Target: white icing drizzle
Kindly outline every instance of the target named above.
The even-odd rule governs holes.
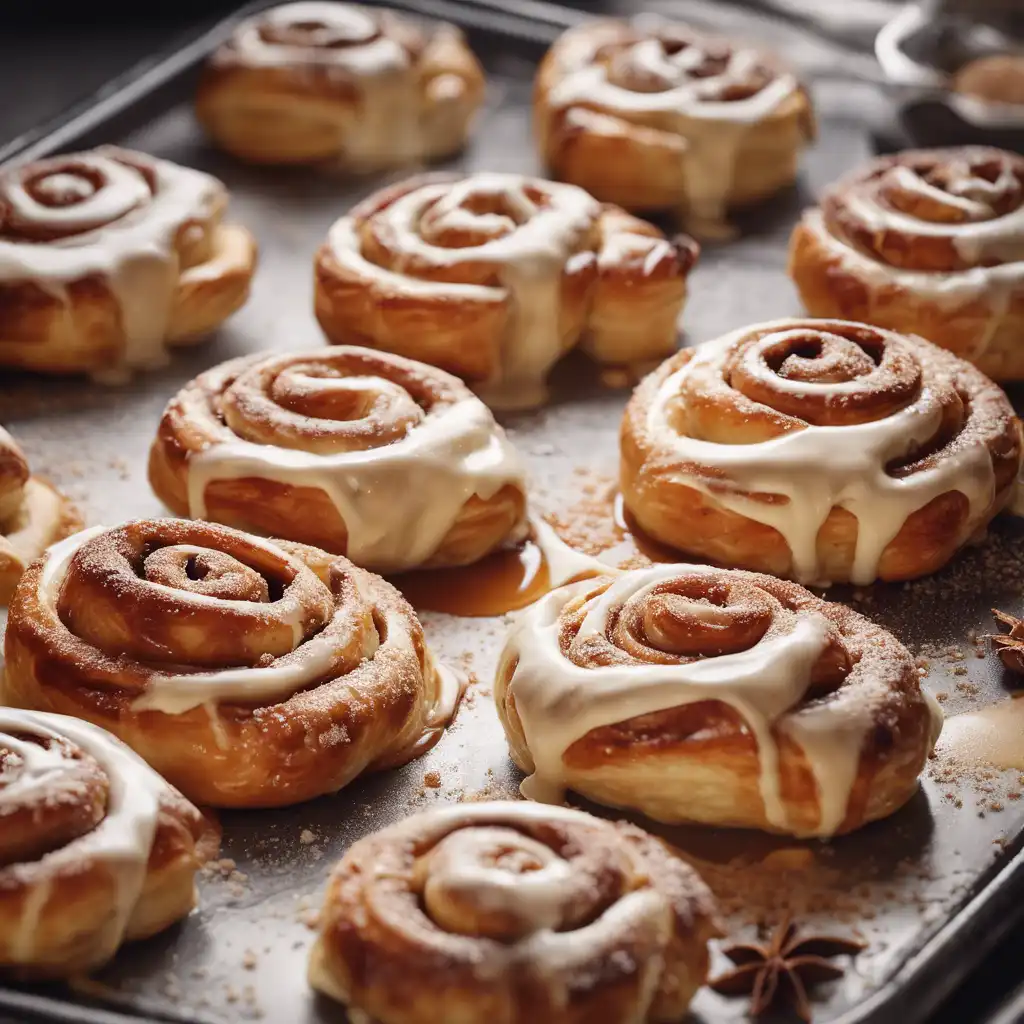
[[[166,363],[165,341],[181,267],[175,243],[178,232],[187,221],[209,219],[224,201],[224,187],[210,175],[148,156],[128,155],[153,171],[154,185],[153,195],[140,172],[117,161],[115,149],[107,148],[57,159],[97,173],[106,184],[71,205],[49,207],[37,201],[12,174],[3,187],[4,198],[17,219],[52,230],[81,232],[36,243],[0,238],[0,283],[32,281],[67,304],[67,285],[92,274],[105,278],[119,306],[125,341],[118,365],[97,376],[109,380],[122,379],[127,371],[157,367]],[[56,173],[52,178],[61,179],[69,176]]]
[[[1006,318],[1013,300],[1024,291],[1024,259],[988,266],[976,266],[960,271],[919,271],[894,267],[874,259],[835,237],[828,229],[821,210],[814,208],[803,213],[803,225],[814,237],[817,243],[842,264],[847,272],[879,289],[897,287],[951,310],[983,299],[989,306],[989,322],[973,349],[964,356],[975,362],[983,356],[990,342]],[[964,240],[969,232],[954,236],[959,251],[964,255],[977,243]],[[911,220],[915,232],[937,235],[928,224],[926,231],[921,228],[927,223]],[[966,228],[972,225],[943,225],[947,230],[956,227]],[[873,221],[875,231],[884,230]],[[1024,222],[1017,229],[1024,232]]]
[[[799,716],[786,714],[800,703],[811,682],[813,668],[828,644],[828,622],[815,612],[800,613],[788,631],[761,641],[749,650],[702,659],[680,665],[617,665],[582,668],[565,657],[559,643],[560,613],[572,600],[593,585],[583,581],[553,592],[520,614],[506,644],[497,677],[504,679],[504,664],[517,663],[506,693],[513,699],[535,772],[521,785],[525,797],[545,802],[560,802],[566,787],[565,751],[591,731],[639,716],[707,700],[724,702],[742,716],[756,742],[760,764],[760,790],[767,820],[776,828],[790,831],[787,809],[781,794],[778,746],[773,729],[782,727],[802,747],[818,786],[820,816],[815,834],[830,835],[843,823],[871,716],[852,703],[828,700],[801,709]],[[640,601],[663,580],[708,574],[707,566],[659,565],[622,575],[594,600],[577,635],[577,644],[607,631],[610,615],[628,601]],[[495,696],[500,708],[508,697],[499,691]]]
[[[561,57],[560,74],[547,99],[556,111],[580,106],[646,125],[654,117],[656,127],[680,138],[679,170],[686,183],[686,215],[694,231],[709,237],[724,236],[724,217],[740,148],[752,128],[769,117],[800,88],[791,74],[778,74],[749,97],[729,101],[715,98],[745,84],[763,61],[762,54],[748,48],[733,49],[725,66],[719,74],[691,77],[705,56],[699,42],[670,55],[653,33],[669,24],[653,15],[636,19],[636,29],[650,35],[620,51],[608,64],[597,60],[597,50],[609,38],[587,26],[569,31],[555,47]],[[656,81],[657,89],[631,88],[616,78]]]
[[[174,716],[204,705],[214,723],[217,703],[233,701],[264,706],[287,699],[329,672],[346,638],[326,635],[324,631],[302,642],[301,625],[302,609],[296,604],[292,615],[296,647],[290,654],[277,658],[271,665],[230,667],[207,672],[175,674],[154,670],[143,693],[132,702],[132,711],[153,710]],[[55,614],[60,590],[75,553],[91,539],[107,531],[99,526],[81,531],[48,549],[40,579],[39,600]],[[450,720],[466,683],[458,674],[441,666],[428,666],[428,674],[436,672],[437,693],[426,695],[431,702],[426,715],[426,729],[433,729]],[[251,604],[181,591],[148,581],[146,586],[172,591],[177,601],[198,606],[251,608]],[[387,617],[387,638],[390,647],[414,651],[414,643],[402,616]],[[367,631],[361,657],[364,664],[375,656],[380,642],[376,630]],[[290,556],[270,541],[249,535],[246,542],[255,547],[261,547],[285,560]],[[213,728],[216,741],[222,745],[226,739],[219,724]],[[362,591],[363,581],[357,575],[353,578],[364,599],[371,601]],[[282,612],[286,622],[289,616],[287,606]]]
[[[161,800],[171,789],[141,758],[106,731],[84,721],[61,715],[0,708],[0,745],[18,755],[21,761],[13,781],[0,788],[0,807],[6,802],[36,800],[46,804],[62,784],[68,761],[59,748],[49,749],[15,737],[14,733],[52,740],[67,739],[96,761],[107,776],[109,789],[105,816],[99,825],[61,848],[46,854],[37,862],[0,869],[0,877],[8,870],[37,886],[26,904],[21,930],[22,938],[14,950],[15,957],[30,958],[40,917],[52,893],[52,879],[89,861],[104,864],[116,886],[110,933],[118,937],[114,947],[124,941],[130,918],[141,894],[158,821]]]
[[[550,524],[538,516],[531,516],[529,522],[532,538],[540,550],[548,571],[549,584],[553,588],[561,586],[569,581],[597,576],[614,575],[623,571],[598,558],[579,551],[566,544]]]
[[[586,239],[600,213],[600,205],[583,190],[571,185],[542,182],[514,174],[478,173],[456,182],[423,184],[373,215],[375,230],[397,254],[399,262],[394,272],[371,263],[361,255],[357,230],[351,218],[342,218],[332,227],[328,242],[332,255],[347,272],[376,286],[382,295],[410,295],[498,304],[507,297],[511,308],[497,373],[478,388],[489,404],[499,408],[523,408],[540,404],[545,396],[544,379],[565,348],[559,332],[561,279],[567,264]],[[420,280],[402,273],[402,263],[444,269],[464,262],[494,266],[502,288]],[[429,210],[432,228],[479,228],[497,235],[481,244],[462,248],[434,245],[420,234],[421,219]],[[468,200],[483,196],[497,196],[513,210],[520,223],[501,214],[474,213],[464,207]],[[549,198],[547,205],[539,205],[526,192],[535,186]]]
[[[474,396],[429,413],[401,439],[374,449],[323,454],[251,442],[234,436],[215,416],[205,401],[189,402],[187,413],[208,435],[225,437],[188,458],[189,514],[194,518],[206,518],[205,490],[212,481],[254,477],[272,480],[289,486],[321,489],[329,498],[348,529],[347,556],[357,564],[381,571],[399,571],[420,566],[438,549],[470,497],[490,499],[508,484],[526,492],[524,462],[486,406]],[[373,388],[373,378],[348,377],[351,386]]]
[[[803,583],[825,583],[817,554],[817,535],[834,506],[846,509],[857,518],[859,526],[850,579],[858,585],[874,581],[883,552],[900,531],[908,516],[945,492],[958,491],[968,499],[969,511],[963,532],[968,537],[995,496],[995,479],[991,456],[984,442],[957,445],[928,467],[904,477],[890,477],[885,466],[936,436],[943,413],[932,389],[925,383],[916,401],[900,411],[877,421],[841,426],[810,426],[755,444],[718,444],[679,434],[671,423],[669,410],[687,378],[721,378],[733,346],[754,331],[767,331],[757,350],[784,338],[788,332],[804,334],[806,321],[784,320],[742,329],[700,346],[692,360],[663,381],[647,413],[647,429],[680,465],[675,477],[711,498],[718,505],[778,530],[791,549],[794,578]],[[750,357],[744,365],[756,375],[771,378],[771,387],[838,393],[857,390],[859,382],[814,384],[790,381],[772,374],[762,361]],[[784,504],[752,500],[750,493],[764,493],[788,497]],[[721,476],[712,481],[698,470],[707,467]],[[817,327],[826,332],[837,321],[818,321]]]
[[[231,39],[230,60],[247,66],[284,69],[294,74],[306,74],[359,85],[359,111],[344,124],[342,160],[348,167],[366,169],[413,161],[433,153],[434,137],[439,134],[447,116],[461,116],[468,97],[465,83],[454,74],[437,78],[445,91],[424,92],[426,87],[407,48],[390,32],[387,18],[360,6],[330,2],[298,2],[275,7],[242,22]],[[291,43],[264,39],[264,31],[281,32],[304,25],[305,46],[299,36]],[[452,31],[445,25],[434,30],[439,34]],[[428,98],[434,106],[424,106]]]

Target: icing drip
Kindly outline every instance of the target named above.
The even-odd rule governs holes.
[[[916,400],[878,420],[835,426],[809,425],[758,443],[714,443],[685,435],[674,425],[672,411],[684,391],[722,393],[723,400],[729,400],[726,366],[736,346],[756,330],[761,339],[743,362],[744,369],[770,390],[797,395],[855,395],[862,386],[858,379],[835,382],[791,381],[773,372],[759,355],[769,348],[806,334],[809,326],[821,334],[851,326],[835,321],[784,321],[742,329],[701,346],[691,360],[662,383],[647,413],[647,428],[678,464],[675,476],[719,505],[778,531],[792,550],[793,576],[801,582],[823,583],[817,552],[817,535],[834,507],[845,508],[859,520],[851,581],[863,585],[875,580],[882,555],[910,515],[944,493],[956,491],[966,496],[970,507],[963,534],[966,538],[995,498],[995,478],[991,456],[985,442],[963,440],[963,434],[926,465],[905,476],[890,476],[886,465],[907,456],[939,435],[943,417],[942,391],[925,376]],[[912,348],[896,335],[879,331],[887,347],[907,348],[909,359],[918,362]],[[752,494],[781,495],[788,501],[774,503],[753,499]]]
[[[309,612],[286,587],[282,597],[270,605],[183,591],[146,579],[145,586],[152,590],[170,592],[184,610],[208,608],[226,614],[233,609],[252,615],[271,607],[280,622],[293,628],[292,649],[262,665],[223,666],[212,671],[177,673],[153,666],[147,679],[145,691],[132,702],[133,711],[153,710],[174,716],[205,705],[213,721],[217,703],[233,702],[264,707],[283,701],[312,685],[341,674],[339,663],[357,631],[361,631],[360,663],[364,666],[374,659],[381,641],[376,625],[366,627],[373,613],[383,616],[388,646],[393,651],[409,652],[415,658],[416,643],[410,632],[411,619],[400,605],[386,606],[375,603],[371,594],[365,592],[365,574],[356,573],[351,577],[355,585],[352,608],[339,601],[330,618],[317,633],[304,639],[302,624],[308,621]],[[105,534],[105,527],[93,527],[52,546],[46,554],[39,585],[39,601],[55,612],[73,557],[92,540]],[[461,677],[440,666],[429,673],[436,683],[436,692],[427,692],[426,728],[435,732],[451,719],[465,684]],[[246,545],[288,562],[291,556],[270,541],[246,535]],[[188,554],[189,545],[177,545],[159,552],[173,551],[176,556]]]
[[[725,213],[740,150],[751,129],[769,117],[800,88],[794,76],[769,70],[760,52],[734,48],[716,40],[706,39],[656,17],[636,18],[635,28],[608,38],[599,33],[569,33],[562,39],[562,74],[547,98],[554,109],[580,107],[656,128],[679,139],[679,170],[686,183],[686,217],[695,233],[709,237],[726,237]],[[601,55],[606,46],[615,52],[610,59]]]
[[[779,830],[796,831],[781,793],[778,736],[783,732],[802,748],[818,787],[819,817],[814,835],[832,835],[843,823],[859,766],[864,739],[873,725],[872,705],[891,683],[872,670],[853,667],[858,681],[801,706],[837,636],[825,616],[807,609],[789,613],[780,604],[763,631],[716,649],[714,640],[700,639],[701,650],[685,648],[692,659],[680,661],[657,650],[637,658],[621,638],[610,639],[631,608],[644,608],[644,631],[653,647],[659,600],[679,600],[674,612],[703,623],[697,636],[712,639],[728,611],[712,604],[678,598],[671,589],[676,583],[712,587],[720,577],[757,588],[757,577],[688,565],[660,565],[618,576],[602,592],[586,581],[556,590],[520,614],[508,638],[498,670],[496,702],[504,717],[513,702],[524,740],[523,750],[513,746],[517,761],[532,772],[522,785],[523,795],[542,802],[559,802],[569,785],[587,793],[586,783],[575,781],[563,758],[572,745],[595,730],[645,715],[705,701],[722,702],[738,712],[755,741],[760,765],[759,786],[767,821]],[[579,628],[567,639],[565,609],[590,592]],[[929,706],[933,739],[941,726],[941,712],[933,700]]]
[[[433,151],[435,138],[446,111],[457,112],[467,103],[467,85],[456,73],[425,81],[417,65],[426,42],[419,30],[390,14],[342,3],[302,2],[281,5],[247,20],[239,26],[225,51],[214,60],[256,68],[272,68],[349,88],[357,87],[359,109],[344,126],[342,161],[351,168],[366,169],[415,160]],[[435,30],[435,38],[452,31],[443,25]]]
[[[973,267],[959,271],[922,271],[895,267],[875,259],[842,241],[830,232],[820,209],[810,209],[803,216],[803,224],[814,236],[817,242],[842,264],[848,272],[878,288],[901,288],[952,311],[983,299],[989,305],[989,322],[974,348],[964,356],[974,362],[980,358],[1006,318],[1013,300],[1024,291],[1024,260]],[[916,232],[939,235],[933,228],[944,227],[943,236],[958,225],[925,225],[919,221],[912,221]],[[956,235],[958,249],[966,252],[978,243],[965,241],[969,233],[966,229],[978,225],[962,225],[962,235]],[[874,216],[872,231],[884,231],[882,215]],[[1024,232],[1024,220],[1016,230]]]
[[[486,406],[475,396],[424,411],[395,383],[370,376],[349,376],[332,384],[380,396],[397,409],[408,410],[405,429],[365,450],[311,451],[240,439],[218,419],[205,398],[187,399],[186,415],[210,437],[220,438],[188,461],[189,514],[194,518],[206,518],[205,491],[212,481],[257,477],[296,487],[321,489],[331,500],[348,530],[347,556],[356,563],[384,571],[398,571],[422,565],[436,551],[457,520],[465,503],[475,496],[487,501],[509,484],[525,492],[525,466]]]
[[[595,200],[576,186],[543,182],[512,174],[478,173],[460,181],[423,184],[374,214],[371,222],[376,236],[393,253],[393,271],[363,258],[355,223],[344,217],[332,227],[328,243],[334,259],[349,273],[379,285],[384,294],[408,294],[496,304],[508,298],[510,311],[497,372],[478,389],[490,405],[506,409],[539,405],[545,397],[544,379],[566,347],[560,331],[562,278],[572,257],[587,245],[601,209]],[[462,263],[493,268],[500,286],[417,280],[419,268],[437,272],[449,271]],[[485,239],[477,244],[448,246],[434,243],[424,234],[441,235],[448,231],[478,233]],[[474,212],[476,203],[499,202],[508,213]]]
[[[52,892],[48,879],[79,870],[83,864],[94,862],[105,865],[116,887],[115,904],[111,914],[115,926],[108,932],[115,938],[111,950],[124,941],[132,912],[141,894],[157,826],[162,796],[171,789],[143,760],[107,732],[83,721],[60,715],[0,708],[0,746],[18,756],[18,767],[0,788],[0,820],[4,806],[34,801],[47,806],[67,786],[73,785],[69,773],[74,763],[57,743],[48,748],[18,737],[29,736],[52,741],[68,740],[97,762],[106,775],[109,786],[104,818],[96,827],[34,862],[0,868],[0,876],[11,871],[16,882],[21,875],[36,886],[25,907],[20,946],[13,953],[28,960],[35,940],[38,922]],[[36,872],[44,876],[36,881]]]
[[[9,210],[8,223],[21,234],[0,233],[0,285],[30,281],[68,303],[67,285],[94,274],[105,279],[118,305],[125,340],[118,364],[99,376],[116,381],[132,370],[156,367],[166,363],[165,341],[181,268],[177,245],[178,233],[188,222],[205,221],[216,216],[225,199],[224,187],[210,175],[157,159],[126,153],[122,162],[119,150],[108,148],[58,158],[10,173],[0,187]]]

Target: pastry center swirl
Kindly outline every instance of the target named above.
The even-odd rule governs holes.
[[[20,173],[11,173],[0,181],[0,238],[15,241],[47,241],[74,236],[114,224],[150,202],[154,193],[154,183],[143,169],[99,153],[70,158],[56,158],[34,164]]]
[[[827,330],[804,326],[761,333],[739,343],[727,361],[723,374],[730,387],[752,401],[815,426],[844,426],[879,420],[911,404],[920,393],[922,380],[920,364],[910,348],[898,338],[855,324],[831,324]]]

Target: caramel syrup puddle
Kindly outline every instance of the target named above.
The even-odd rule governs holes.
[[[470,617],[498,616],[524,607],[543,596],[550,590],[550,576],[542,548],[531,538],[516,547],[495,552],[474,564],[462,567],[412,571],[389,578],[417,611],[432,611]]]
[[[938,744],[937,753],[951,755],[961,762],[998,768],[1024,770],[1024,696],[1020,696],[976,710],[946,718]]]
[[[592,576],[613,572],[620,566],[640,558],[652,562],[679,562],[683,555],[646,536],[626,509],[620,493],[609,496],[607,512],[613,541],[596,557],[577,550],[561,539],[553,527],[538,518],[531,520],[532,536],[515,547],[500,550],[471,565],[452,568],[417,570],[389,576],[389,580],[418,611],[431,611],[467,617],[494,617],[518,610],[536,601],[558,586]]]

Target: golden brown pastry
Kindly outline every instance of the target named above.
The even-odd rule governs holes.
[[[53,547],[25,573],[11,605],[5,648],[4,703],[73,715],[109,728],[191,799],[214,806],[282,806],[336,791],[366,769],[404,763],[433,745],[454,713],[461,687],[454,676],[434,664],[415,613],[392,586],[339,557],[289,542],[264,540],[218,525],[159,518],[83,531]]]
[[[1024,157],[984,146],[906,152],[878,158],[835,184],[823,194],[820,208],[808,209],[793,232],[788,269],[810,314],[855,319],[903,333],[916,333],[970,361],[995,380],[1024,379],[1024,197]]]
[[[137,756],[110,734],[88,723],[61,716],[0,707],[0,976],[27,979],[65,977],[98,968],[112,957],[123,942],[150,937],[187,915],[196,903],[194,876],[203,862],[216,853],[219,830]]]
[[[0,426],[0,605],[7,604],[27,564],[40,555],[49,545],[73,532],[80,524],[79,516],[73,506],[47,482],[31,475],[28,463],[23,453],[8,432]]]
[[[308,164],[333,159],[361,171],[446,157],[462,147],[484,94],[484,75],[457,28],[443,24],[427,29],[391,11],[333,2],[298,2],[269,9],[242,22],[211,59],[200,82],[196,106],[199,121],[219,146],[245,160],[266,164]]]
[[[526,534],[525,465],[486,406],[458,379],[429,365],[363,348],[345,347],[298,355],[258,356],[234,360],[201,374],[169,402],[151,451],[149,474],[154,491],[176,513],[316,545],[376,571],[398,571],[420,567],[465,565]]]
[[[256,260],[256,242],[245,228],[220,222],[228,202],[225,187],[209,174],[111,146],[89,152],[53,157],[0,173],[0,365],[51,373],[86,372],[102,378],[122,379],[134,370],[164,365],[167,347],[191,344],[211,332],[246,300]]]
[[[794,182],[801,151],[816,132],[810,98],[797,79],[765,54],[699,33],[684,25],[646,16],[629,23],[610,20],[589,21],[564,33],[547,54],[538,72],[534,101],[535,123],[541,154],[557,178],[578,184],[600,199],[636,211],[676,209],[697,236],[727,237],[726,211],[767,198]]]
[[[331,875],[309,968],[312,986],[379,1024],[537,1024],[566,1024],[587,1020],[611,1024],[681,1021],[708,968],[708,941],[719,934],[712,897],[696,873],[659,841],[631,825],[604,821],[578,811],[514,802],[492,802],[446,807],[424,812],[358,841]]]
[[[742,329],[672,357],[642,383],[627,406],[621,430],[621,487],[626,505],[642,529],[659,541],[706,561],[787,576],[808,583],[909,579],[937,571],[1008,502],[1021,460],[1020,425],[1004,393],[974,367],[928,342],[861,324],[828,320],[783,320]]]
[[[510,634],[498,670],[495,699],[515,763],[531,776],[522,784],[525,796],[557,803],[568,787],[602,804],[639,810],[656,820],[763,829],[800,836],[832,836],[893,813],[917,791],[917,778],[941,730],[942,715],[937,702],[922,690],[913,658],[895,637],[845,606],[822,601],[797,584],[747,572],[691,565],[664,564],[560,588],[522,612]]]
[[[545,379],[556,360],[577,344],[600,364],[637,366],[657,361],[675,349],[687,275],[700,250],[690,238],[667,239],[658,229],[613,207],[603,206],[579,188],[511,174],[478,173],[462,178],[446,175],[419,176],[373,195],[335,223],[316,258],[315,305],[319,322],[332,343],[368,345],[419,359],[462,377],[492,405],[513,409],[541,404],[546,398]]]
[[[951,88],[957,93],[991,103],[1015,105],[1024,105],[1024,54],[994,54],[973,60],[959,69],[953,77]]]

